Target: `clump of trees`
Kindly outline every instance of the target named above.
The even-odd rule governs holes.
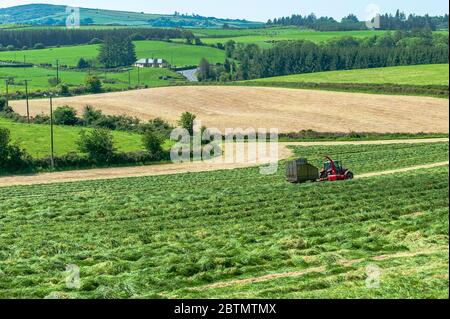
[[[107,37],[101,45],[100,52],[98,58],[99,62],[103,64],[107,68],[114,68],[132,65],[137,59],[136,55],[135,46],[129,36],[124,38],[115,36]]]

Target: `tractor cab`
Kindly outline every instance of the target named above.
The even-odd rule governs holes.
[[[343,166],[341,161],[335,161],[328,157],[326,157],[327,161],[323,163],[323,168],[320,172],[319,175],[319,179],[323,181],[331,181],[344,180],[353,179],[353,173]]]
[[[331,161],[327,161],[323,163],[323,170],[326,171],[332,170],[332,163]],[[340,161],[334,161],[334,165],[337,171],[342,171],[342,162]]]

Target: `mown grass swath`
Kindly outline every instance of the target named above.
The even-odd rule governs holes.
[[[377,297],[448,298],[448,215],[448,167],[444,167],[339,183],[313,183],[293,186],[284,180],[283,166],[276,175],[260,175],[257,168],[180,175],[22,187],[0,188],[0,244],[3,248],[0,252],[0,297],[119,298],[225,297],[337,297]],[[441,160],[440,156],[429,157],[427,152],[445,146],[438,144],[407,149],[384,147],[372,166],[360,166],[356,171],[363,172],[397,167],[396,161],[390,161],[398,153],[405,166],[423,164]],[[303,270],[325,266],[323,271],[304,276],[210,290],[202,287],[206,284],[282,272]],[[365,288],[365,267],[369,264],[376,264],[382,269],[381,288],[373,291]],[[65,287],[65,271],[66,264],[77,264],[81,269],[81,290],[72,290]],[[354,148],[352,156],[355,160],[366,161],[377,154],[371,146]],[[428,253],[378,261],[370,259],[375,256],[414,252],[426,248]],[[330,154],[342,153],[343,148],[330,148],[325,151]],[[345,267],[339,261],[359,259],[359,261]]]

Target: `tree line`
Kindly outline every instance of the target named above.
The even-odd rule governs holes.
[[[194,38],[194,36],[190,31],[177,29],[132,28],[98,29],[76,29],[54,28],[46,28],[44,29],[34,29],[0,30],[0,46],[6,47],[13,46],[18,49],[25,47],[32,48],[37,44],[41,44],[45,46],[72,45],[87,44],[94,40],[102,40],[114,36],[122,38],[130,37],[134,35],[139,34],[143,39],[156,40],[162,40],[174,38]]]
[[[298,26],[319,31],[339,31],[362,30],[367,29],[365,22],[358,19],[354,14],[350,14],[339,21],[338,21],[331,17],[317,17],[314,13],[304,16],[295,14],[289,17],[276,18],[272,20],[268,20],[267,25],[271,26],[275,25],[288,26]],[[386,14],[380,15],[380,30],[403,30],[426,29],[434,30],[441,29],[448,29],[448,14],[440,16],[433,16],[425,15],[423,16],[411,14],[407,16],[404,12],[397,10],[395,14]]]
[[[208,68],[204,60],[200,67],[200,81],[217,80],[245,80],[293,74],[327,71],[382,67],[406,65],[448,63],[448,37],[444,35],[421,30],[423,31],[405,31],[387,32],[386,34],[359,39],[349,36],[338,38],[319,44],[307,40],[297,41],[285,41],[277,43],[272,48],[262,49],[254,44],[240,44],[230,41],[225,44],[225,50],[228,59],[235,60],[239,61],[239,65],[230,68],[230,63],[227,59],[224,65]]]

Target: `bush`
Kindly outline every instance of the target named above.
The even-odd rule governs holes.
[[[56,86],[60,84],[61,83],[61,79],[54,77],[52,77],[48,79],[48,83],[52,86]]]
[[[6,100],[2,98],[0,98],[0,112],[8,113],[12,113],[13,111],[13,109],[8,105],[7,107],[6,102]]]
[[[84,58],[80,58],[77,64],[77,68],[80,69],[85,69],[90,67],[90,63],[86,60]]]
[[[162,145],[164,141],[164,138],[154,131],[150,130],[146,130],[142,136],[142,141],[145,148],[150,154],[158,154],[162,152],[163,150]]]
[[[60,94],[66,96],[70,94],[69,86],[68,85],[64,83],[65,84],[61,84],[60,89]]]
[[[67,106],[61,106],[63,107],[59,107],[54,111],[53,116],[54,114],[54,120],[55,124],[60,125],[68,125],[72,126],[78,124],[79,120],[77,117],[77,113],[75,109],[71,107]]]
[[[17,144],[11,144],[10,133],[8,129],[0,127],[0,173],[7,171],[17,171],[22,170],[31,166],[31,158],[25,150],[20,148]]]
[[[5,48],[9,51],[14,51],[16,49],[14,45],[9,45]]]
[[[88,76],[86,80],[86,86],[88,91],[92,93],[100,93],[102,90],[102,83],[98,76]]]
[[[82,119],[83,123],[87,126],[91,126],[103,116],[102,112],[99,110],[95,110],[92,106],[88,105],[86,105],[83,110]]]
[[[89,132],[83,131],[80,134],[80,138],[77,142],[79,150],[83,153],[87,154],[90,159],[97,163],[110,163],[114,156],[116,149],[114,146],[114,142],[112,133],[108,130],[102,129],[95,129]]]

